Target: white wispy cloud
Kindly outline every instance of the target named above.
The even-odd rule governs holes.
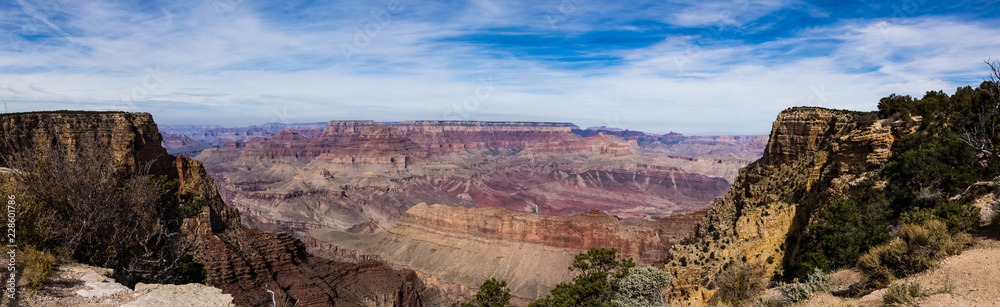
[[[878,99],[891,93],[919,95],[928,90],[952,91],[955,87],[978,83],[987,72],[981,60],[1000,57],[1000,42],[988,39],[1000,34],[995,20],[965,19],[952,16],[917,16],[906,18],[855,18],[805,26],[760,40],[683,30],[689,26],[764,31],[773,26],[752,24],[774,12],[790,9],[823,19],[831,13],[804,3],[785,1],[696,1],[673,3],[632,4],[559,0],[516,3],[483,0],[461,3],[401,1],[397,7],[388,2],[341,2],[303,9],[287,3],[278,4],[223,0],[189,1],[144,5],[99,1],[61,3],[57,10],[0,11],[2,32],[10,43],[0,47],[0,96],[12,111],[51,109],[131,110],[152,112],[159,123],[244,125],[272,121],[308,122],[341,119],[407,120],[412,119],[536,120],[573,122],[583,126],[608,125],[660,133],[672,130],[687,133],[766,133],[777,112],[789,106],[808,105],[854,109],[873,109]],[[601,40],[629,43],[665,26],[652,44],[603,49]],[[580,37],[603,30],[610,33],[587,41]],[[706,14],[735,6],[737,14]],[[537,45],[535,38],[562,44],[558,46]]]

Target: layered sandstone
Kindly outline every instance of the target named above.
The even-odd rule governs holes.
[[[895,139],[911,132],[919,123],[919,117],[896,121],[888,120],[874,120],[874,114],[813,108],[792,108],[782,112],[775,122],[763,157],[741,170],[732,188],[725,197],[713,204],[706,217],[698,224],[684,244],[675,245],[671,251],[675,260],[683,258],[688,265],[673,260],[668,267],[678,278],[679,283],[698,283],[707,285],[711,277],[729,262],[744,261],[764,265],[767,276],[782,273],[783,264],[797,257],[799,242],[802,232],[817,208],[837,200],[866,178],[888,160],[892,144]]]
[[[331,230],[314,230],[309,232],[306,241],[313,253],[331,258],[349,260],[383,259],[391,263],[414,269],[428,280],[434,280],[445,286],[458,285],[451,295],[461,298],[488,278],[505,279],[516,297],[534,299],[545,295],[560,282],[568,281],[572,276],[567,269],[576,254],[591,248],[617,248],[620,256],[631,257],[641,264],[663,263],[667,260],[669,247],[680,240],[702,216],[704,212],[671,216],[657,221],[643,222],[630,226],[622,225],[618,219],[595,210],[576,216],[549,216],[516,212],[501,208],[465,208],[436,205],[418,204],[406,212],[395,226],[384,230],[363,234]]]
[[[224,199],[242,212],[249,227],[300,234],[311,229],[324,228],[343,230],[370,219],[389,228],[414,204],[425,202],[461,207],[501,207],[516,211],[555,215],[572,215],[598,209],[621,219],[628,224],[701,209],[726,191],[729,181],[714,175],[725,175],[742,166],[741,162],[672,158],[646,154],[637,142],[599,133],[585,138],[573,133],[574,125],[558,123],[446,121],[417,121],[380,124],[372,121],[330,121],[317,136],[310,138],[293,130],[284,130],[269,136],[251,138],[206,151],[198,156],[215,178]],[[680,166],[700,165],[705,172],[688,171]]]
[[[51,112],[12,113],[0,115],[0,129],[3,133],[4,140],[0,141],[0,150],[6,152],[39,146],[56,145],[66,149],[73,149],[79,146],[92,146],[99,144],[109,146],[113,152],[115,160],[122,169],[133,170],[150,164],[150,172],[159,175],[166,175],[172,172],[173,159],[161,145],[162,139],[150,114],[145,113],[55,111]]]
[[[381,262],[342,263],[316,257],[306,252],[302,242],[285,234],[276,234],[242,228],[239,212],[223,203],[212,178],[208,176],[201,162],[182,156],[172,157],[160,146],[162,139],[151,116],[146,113],[60,111],[54,112],[20,113],[0,115],[0,131],[10,139],[3,143],[3,152],[26,149],[47,144],[55,144],[69,149],[79,146],[109,146],[122,169],[149,168],[149,173],[165,175],[178,180],[180,193],[193,192],[207,203],[196,216],[184,219],[178,230],[184,254],[191,254],[197,262],[203,263],[208,273],[205,283],[232,295],[237,305],[246,306],[269,303],[273,297],[266,290],[272,291],[276,301],[296,303],[301,306],[328,306],[338,304],[357,306],[407,306],[438,305],[447,303],[430,288],[425,287],[413,271],[394,269]]]

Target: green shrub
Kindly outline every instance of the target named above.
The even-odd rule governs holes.
[[[186,192],[186,193],[179,195],[179,210],[183,217],[193,217],[197,215],[201,212],[203,207],[207,205],[207,201],[203,197],[196,193],[192,192]]]
[[[37,250],[29,245],[28,247],[21,251],[20,257],[20,265],[22,269],[21,285],[37,290],[42,288],[47,280],[52,271],[55,258],[52,254],[42,251]]]
[[[651,267],[636,267],[628,270],[628,275],[618,281],[617,286],[617,293],[612,302],[615,306],[622,307],[642,307],[663,306],[665,300],[662,294],[663,289],[672,282],[673,276],[668,272]]]
[[[779,283],[777,288],[784,298],[791,302],[797,302],[805,300],[809,298],[813,293],[815,289],[810,284],[806,283],[801,283],[796,279],[791,283]]]
[[[759,296],[761,297],[757,297],[755,304],[752,306],[759,307],[777,307],[784,306],[783,302],[769,298],[765,296]]]
[[[946,201],[932,208],[915,208],[902,214],[900,218],[903,222],[914,224],[923,224],[926,220],[938,219],[944,222],[951,234],[969,231],[978,226],[980,219],[980,210],[972,204],[964,204],[954,201]]]
[[[778,290],[787,301],[794,302],[802,301],[811,297],[814,292],[821,291],[826,291],[832,283],[832,274],[825,272],[818,268],[815,268],[814,271],[809,274],[805,282],[799,282],[797,278],[791,283],[779,283]]]
[[[579,271],[578,275],[574,277],[570,283],[560,283],[545,297],[532,302],[529,306],[535,307],[550,306],[611,306],[611,302],[616,296],[615,289],[619,280],[627,276],[629,271],[635,264],[631,258],[617,259],[617,249],[592,248],[586,252],[577,254],[569,271]]]
[[[203,264],[194,261],[193,256],[189,255],[185,255],[178,260],[178,269],[177,273],[178,277],[177,284],[197,283],[201,283],[207,278],[207,272],[204,268]]]
[[[511,295],[506,281],[498,281],[494,278],[489,279],[484,281],[479,290],[472,299],[468,302],[461,304],[461,307],[501,307],[508,306]]]
[[[812,271],[817,268],[830,271],[855,264],[860,256],[867,252],[871,247],[886,243],[891,239],[889,232],[890,226],[889,201],[872,187],[873,183],[868,182],[860,192],[829,205],[820,211],[815,223],[809,225],[803,238],[800,276]]]
[[[912,224],[904,224],[897,232],[897,237],[887,244],[878,246],[870,250],[858,260],[857,266],[863,273],[866,286],[874,288],[883,288],[889,285],[893,279],[924,271],[933,267],[937,260],[947,256],[959,254],[972,239],[968,234],[962,233],[951,235],[944,223],[936,219],[925,221],[922,225]]]
[[[812,285],[815,290],[820,290],[827,291],[833,283],[833,277],[832,273],[829,273],[817,268],[807,276],[806,283]]]
[[[747,264],[745,261],[732,266],[716,275],[714,283],[719,289],[711,299],[709,303],[718,304],[744,305],[750,303],[765,290],[768,282],[764,275],[764,266]]]
[[[893,94],[888,97],[882,98],[878,104],[878,114],[879,118],[889,118],[898,113],[902,116],[906,117],[911,116],[915,103],[913,98],[908,95],[899,95]]]
[[[914,282],[909,284],[894,284],[890,286],[883,298],[883,304],[886,306],[902,306],[911,303],[916,299],[925,295],[926,293],[921,286],[919,282]]]
[[[11,195],[15,196],[14,203],[17,219],[17,243],[20,245],[26,245],[36,247],[44,247],[52,240],[51,219],[46,208],[45,203],[36,201],[24,184],[17,182],[11,178],[4,178],[0,177],[0,193],[4,198],[4,202],[9,201],[8,197]]]

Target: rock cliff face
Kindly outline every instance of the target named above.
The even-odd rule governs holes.
[[[278,302],[297,302],[301,306],[327,306],[341,304],[356,306],[407,306],[438,305],[446,303],[432,290],[424,286],[413,271],[393,269],[380,262],[340,263],[316,257],[306,252],[302,242],[285,234],[276,234],[242,228],[238,212],[224,203],[218,193],[212,178],[208,176],[200,162],[182,156],[172,157],[160,146],[162,139],[151,116],[146,113],[60,111],[0,115],[0,130],[9,140],[3,143],[3,152],[47,144],[58,144],[70,148],[74,146],[110,146],[122,167],[132,169],[150,164],[149,172],[178,179],[180,193],[193,192],[205,198],[207,204],[197,216],[184,219],[180,230],[185,252],[193,255],[196,261],[204,263],[208,274],[206,283],[234,296],[236,305],[244,306],[268,303],[272,298],[266,290],[271,290]]]
[[[67,148],[75,148],[79,146],[93,146],[93,144],[106,144],[111,147],[121,168],[130,170],[145,166],[150,163],[150,172],[159,175],[171,175],[173,159],[160,144],[162,140],[151,115],[147,113],[57,111],[3,114],[0,118],[0,126],[4,139],[0,141],[0,149],[4,152],[49,144],[59,144]]]
[[[893,122],[886,120],[874,121],[874,114],[814,108],[794,108],[783,111],[774,123],[763,158],[742,169],[729,193],[710,208],[707,216],[698,224],[684,244],[674,245],[671,251],[675,260],[668,265],[681,284],[707,284],[710,278],[730,261],[745,261],[764,265],[768,274],[778,274],[786,263],[797,256],[802,231],[809,222],[817,208],[835,201],[853,188],[887,160],[894,140],[913,131],[919,124],[919,117]],[[687,265],[682,264],[681,257]]]
[[[301,234],[310,229],[327,228],[343,230],[371,219],[384,227],[390,227],[414,204],[425,202],[461,207],[501,207],[515,211],[554,215],[571,215],[599,209],[629,224],[702,209],[728,189],[727,176],[748,161],[689,158],[647,154],[636,142],[598,133],[585,138],[573,133],[574,125],[557,123],[416,121],[386,124],[369,121],[332,121],[312,138],[293,130],[284,130],[270,136],[252,138],[205,151],[198,156],[216,180],[223,198],[242,212],[248,227]],[[682,167],[698,168],[696,173]]]
[[[404,213],[395,227],[366,234],[362,234],[331,230],[314,230],[309,232],[306,241],[313,253],[330,258],[360,261],[371,259],[384,259],[388,262],[414,269],[428,280],[434,280],[444,288],[456,289],[449,294],[457,298],[468,295],[486,279],[495,278],[507,280],[514,295],[527,300],[545,296],[557,283],[567,281],[572,277],[567,269],[576,254],[593,247],[618,248],[620,255],[632,257],[641,264],[665,263],[670,246],[680,240],[703,215],[705,211],[671,216],[660,220],[643,222],[630,226],[624,226],[615,218],[596,210],[574,216],[548,216],[516,212],[501,208],[465,208],[436,205],[419,204]]]

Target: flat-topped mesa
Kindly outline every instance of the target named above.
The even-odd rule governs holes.
[[[453,131],[462,132],[514,132],[519,131],[542,132],[570,132],[578,126],[570,123],[526,122],[495,122],[473,121],[438,121],[426,120],[424,121],[403,121],[393,124],[407,131],[412,131],[428,133],[447,132]]]
[[[322,132],[317,137],[317,141],[335,146],[349,144],[354,138],[363,134],[370,134],[368,138],[379,137],[389,138],[406,137],[424,147],[426,152],[435,153],[448,152],[486,147],[526,146],[530,144],[543,144],[578,139],[580,138],[569,132],[577,126],[566,123],[499,122],[461,121],[406,121],[391,123],[379,123],[372,121],[330,121]]]
[[[425,147],[429,153],[444,153],[481,148],[496,148],[500,147],[517,149],[535,145],[553,144],[564,141],[577,140],[581,138],[569,132],[576,126],[571,124],[561,123],[503,122],[454,121],[405,121],[393,125],[406,132],[408,137]]]
[[[546,143],[528,147],[529,151],[539,151],[552,153],[569,152],[582,152],[606,154],[616,156],[638,155],[640,149],[635,139],[626,141],[612,135],[606,135],[600,132],[596,135],[587,137],[581,140],[573,140],[563,141],[556,143]]]
[[[405,132],[395,127],[379,123],[375,126],[366,127],[348,143],[344,147],[333,149],[329,152],[323,153],[316,157],[316,160],[332,164],[339,164],[341,168],[348,165],[366,164],[371,165],[385,165],[397,170],[404,170],[408,164],[423,160],[427,157],[427,153],[422,146],[405,136]]]
[[[367,127],[375,126],[376,122],[369,120],[365,120],[361,121],[329,121],[320,135],[338,135],[351,134],[355,135],[360,134],[363,129]]]

